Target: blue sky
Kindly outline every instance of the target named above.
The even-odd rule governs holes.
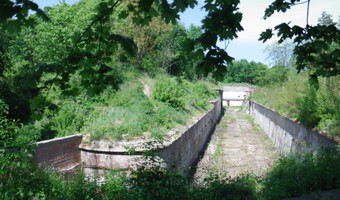
[[[295,25],[306,26],[306,15],[307,5],[305,4],[299,5],[283,14],[279,13],[275,14],[270,18],[266,20],[261,19],[263,18],[265,8],[274,0],[241,0],[240,6],[240,10],[243,14],[243,19],[241,23],[245,31],[239,33],[239,37],[235,40],[229,42],[226,49],[229,54],[237,60],[244,59],[251,61],[262,62],[268,64],[267,55],[264,51],[266,46],[275,42],[275,38],[269,41],[264,44],[258,41],[259,34],[267,28],[271,28],[283,22],[290,22]],[[340,14],[340,0],[311,0],[309,20],[309,24],[315,25],[322,12],[325,11],[333,16],[333,21],[338,21]],[[200,26],[205,14],[204,10],[200,9],[204,4],[204,0],[198,0],[198,5],[193,9],[188,9],[180,15],[180,23],[188,27],[192,24]],[[46,6],[51,6],[59,3],[59,0],[32,0],[35,2],[42,8]],[[64,0],[69,4],[79,1],[77,0]],[[219,44],[223,49],[225,46],[225,42]]]

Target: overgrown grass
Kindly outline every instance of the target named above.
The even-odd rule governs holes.
[[[259,177],[249,174],[241,175],[231,180],[227,175],[212,173],[205,180],[205,185],[196,185],[180,173],[172,172],[154,165],[141,166],[136,171],[132,171],[129,175],[122,173],[113,172],[106,175],[105,181],[99,187],[94,178],[86,178],[81,171],[72,176],[68,176],[66,183],[64,177],[52,171],[39,168],[33,161],[33,157],[27,152],[34,152],[35,136],[26,132],[12,120],[7,120],[0,115],[0,142],[0,199],[8,200],[21,199],[129,199],[190,199],[194,200],[217,199],[257,199],[261,200],[282,199],[297,196],[315,191],[327,190],[340,187],[340,172],[338,168],[340,164],[340,149],[322,149],[316,154],[310,153],[299,155],[283,156],[277,160],[272,169],[263,177]]]
[[[256,92],[250,98],[273,109],[283,115],[301,122],[310,128],[316,128],[333,137],[339,137],[340,133],[340,81],[339,76],[330,78],[319,78],[319,89],[313,88],[315,87],[309,84],[307,74],[301,74],[297,75],[292,72],[287,80],[282,86],[278,85],[274,86],[268,86],[264,88],[258,88]]]
[[[8,173],[0,173],[0,199],[6,199],[100,199],[120,199],[124,200],[141,199],[179,199],[200,200],[213,199],[211,200],[230,199],[256,199],[261,200],[284,199],[314,192],[332,189],[340,187],[340,171],[337,169],[340,164],[340,154],[338,149],[325,149],[316,154],[309,154],[283,156],[277,160],[272,169],[263,177],[257,177],[251,174],[244,174],[232,179],[226,174],[217,174],[212,172],[204,181],[204,185],[197,185],[188,178],[177,172],[171,172],[167,170],[156,166],[149,168],[141,167],[127,175],[126,173],[119,171],[108,172],[105,176],[105,181],[99,186],[93,178],[91,179],[86,178],[81,171],[74,175],[68,177],[67,182],[60,176],[53,172],[44,170],[37,168],[33,165],[29,168],[16,168],[23,173],[13,173],[12,169],[8,168]],[[0,157],[0,163],[2,167],[4,157]],[[6,181],[9,175],[13,181]]]
[[[53,88],[46,99],[38,97],[32,100],[30,109],[34,110],[32,117],[35,119],[34,123],[26,125],[26,129],[31,130],[32,133],[39,133],[41,140],[70,135],[77,133],[90,134],[92,140],[130,140],[137,137],[152,137],[160,139],[164,138],[167,132],[177,124],[185,124],[191,117],[200,113],[204,112],[211,107],[209,100],[215,99],[218,95],[216,91],[211,90],[212,84],[204,81],[191,81],[181,78],[175,78],[165,74],[159,74],[154,78],[137,74],[137,72],[130,71],[121,79],[125,81],[117,87],[108,87],[98,95],[90,96],[84,91],[78,91],[75,96],[69,95],[65,95],[59,92],[58,88]],[[151,96],[144,94],[143,90],[146,84],[149,88]],[[41,104],[46,104],[44,110],[41,110]]]
[[[131,80],[122,85],[118,91],[101,106],[95,107],[82,131],[91,134],[91,140],[98,140],[103,139],[108,140],[130,140],[137,137],[152,137],[162,139],[167,136],[164,134],[177,124],[185,124],[191,116],[204,111],[209,107],[209,100],[217,96],[209,89],[206,83],[202,82],[197,82],[193,83],[186,80],[179,80],[163,75],[154,80],[150,79],[148,81],[151,86],[151,98],[143,93],[144,86],[140,80]]]

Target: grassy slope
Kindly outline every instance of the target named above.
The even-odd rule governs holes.
[[[320,86],[318,90],[314,89],[310,84],[309,86],[307,74],[299,74],[291,73],[288,79],[282,86],[280,85],[269,86],[262,88],[258,88],[256,92],[250,97],[254,100],[271,108],[285,116],[301,122],[310,128],[315,128],[333,137],[339,137],[340,133],[340,86],[339,88],[340,81],[339,77],[325,78],[319,78],[319,84]]]
[[[84,134],[90,134],[90,140],[130,140],[142,136],[146,137],[163,138],[166,133],[177,124],[184,124],[193,116],[204,112],[211,107],[209,100],[217,98],[217,92],[209,90],[214,84],[202,81],[195,81],[191,82],[187,80],[173,77],[163,74],[158,75],[154,78],[133,74],[120,85],[118,90],[108,89],[96,96],[92,97],[86,96],[68,97],[56,96],[53,101],[59,108],[55,111],[47,111],[41,120],[37,120],[34,125],[33,129],[40,132],[43,136],[42,139],[65,136],[80,132]]]

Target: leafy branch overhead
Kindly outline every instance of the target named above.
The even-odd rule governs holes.
[[[239,12],[238,6],[240,2],[239,0],[232,0],[228,1],[222,0],[206,0],[202,9],[206,10],[207,14],[202,21],[202,26],[203,34],[198,38],[187,42],[188,45],[194,48],[194,44],[203,46],[203,52],[195,52],[203,56],[204,56],[199,66],[200,70],[199,71],[205,75],[212,73],[213,76],[218,79],[222,79],[225,71],[226,71],[226,63],[231,63],[233,59],[225,50],[218,47],[216,42],[220,41],[231,40],[237,38],[237,33],[243,30],[243,29],[240,23],[242,19],[242,13]],[[197,4],[197,0],[175,0],[170,4],[165,0],[158,1],[152,0],[141,0],[136,3],[132,2],[128,5],[128,9],[120,14],[123,17],[128,15],[128,12],[132,12],[134,16],[133,21],[138,24],[146,24],[150,23],[152,18],[156,16],[159,16],[167,22],[177,23],[176,19],[180,19],[178,13],[185,11],[188,7],[192,8]]]
[[[27,19],[28,15],[29,15],[29,11],[35,11],[37,15],[44,19],[44,20],[48,20],[48,18],[46,14],[39,8],[37,4],[30,0],[17,0],[13,1],[7,0],[2,0],[0,3],[0,25],[1,25],[10,30],[15,30],[20,28],[22,24],[26,23],[25,24],[31,25],[35,22],[33,20]],[[10,19],[12,20],[7,20]]]
[[[172,1],[162,0],[108,0],[100,2],[97,6],[97,10],[92,22],[75,42],[75,46],[70,51],[70,59],[73,63],[82,61],[81,58],[92,59],[97,59],[101,64],[103,59],[108,59],[108,53],[102,50],[113,50],[114,48],[105,47],[105,42],[109,43],[115,46],[119,44],[131,55],[136,55],[135,51],[138,50],[133,40],[110,30],[110,22],[109,17],[115,7],[115,12],[119,13],[119,19],[125,19],[129,16],[135,25],[149,25],[155,17],[163,19],[167,23],[176,24],[179,17],[179,13],[184,11],[188,8],[194,8],[197,4],[197,0],[176,0]],[[279,38],[280,43],[287,39],[292,39],[296,45],[294,52],[296,55],[297,67],[298,71],[309,70],[311,77],[322,76],[328,77],[336,75],[340,73],[339,64],[339,47],[333,44],[339,44],[340,34],[334,23],[326,25],[320,24],[313,26],[308,24],[310,0],[274,0],[265,11],[264,18],[265,20],[277,12],[285,12],[290,9],[299,4],[307,4],[306,25],[305,27],[283,23],[276,26],[272,29],[265,30],[260,36],[259,40],[265,42],[271,38],[276,34]],[[199,71],[205,75],[212,73],[215,78],[222,78],[226,68],[226,64],[232,63],[233,58],[223,49],[217,46],[218,41],[226,41],[238,38],[237,34],[243,29],[240,23],[242,19],[242,13],[239,12],[239,6],[240,0],[204,0],[205,4],[202,8],[208,13],[202,21],[202,29],[203,33],[200,37],[193,39],[189,39],[184,43],[189,45],[188,51],[201,57],[200,63],[198,63]],[[47,19],[46,15],[40,10],[36,4],[29,0],[16,0],[15,2],[8,0],[4,0],[0,5],[0,22],[9,24],[18,21],[22,21],[35,19],[28,17],[28,11],[33,10],[39,15]],[[92,40],[93,44],[87,46],[84,51],[81,46],[77,47],[78,43],[82,43]],[[64,68],[59,70],[67,72],[74,68],[61,64]],[[117,8],[116,4],[125,4],[125,9]],[[199,46],[203,48],[194,51],[194,46]],[[97,53],[86,52],[89,49]],[[64,75],[64,79],[69,75]],[[75,47],[77,51],[73,52]],[[93,41],[100,41],[96,43]]]
[[[289,9],[298,4],[307,3],[306,26],[304,27],[295,25],[293,26],[288,23],[282,23],[274,27],[274,29],[268,29],[261,33],[259,40],[265,42],[273,37],[275,31],[279,39],[279,43],[281,43],[287,39],[292,39],[295,44],[294,53],[296,56],[296,64],[298,72],[308,70],[310,77],[311,83],[317,83],[317,76],[327,77],[339,75],[340,73],[340,50],[339,46],[340,42],[340,30],[337,28],[335,23],[324,24],[319,22],[319,24],[312,26],[308,24],[309,10],[309,6],[310,0],[305,1],[295,0],[275,0],[265,11],[264,20],[271,16],[276,12],[285,12]]]

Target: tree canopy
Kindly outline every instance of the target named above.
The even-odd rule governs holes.
[[[312,83],[316,84],[318,76],[328,77],[335,76],[340,74],[340,51],[339,47],[334,48],[334,44],[340,44],[340,30],[337,28],[335,23],[320,23],[321,22],[329,21],[329,16],[323,15],[324,20],[319,21],[319,24],[313,26],[308,23],[309,13],[309,8],[310,0],[305,1],[297,0],[275,0],[265,11],[264,19],[268,18],[276,12],[285,12],[289,9],[291,9],[296,5],[306,3],[308,8],[306,15],[306,26],[304,27],[293,25],[293,26],[288,22],[284,22],[274,27],[274,30],[279,38],[279,43],[283,42],[287,39],[292,39],[295,45],[294,52],[296,56],[296,65],[298,72],[306,70],[309,71],[310,79]],[[258,39],[264,42],[271,38],[274,34],[272,29],[268,29],[261,33],[261,37]]]
[[[276,30],[280,43],[287,39],[292,39],[295,44],[294,53],[296,57],[297,71],[310,70],[310,78],[314,79],[318,76],[334,76],[340,73],[339,61],[340,57],[340,52],[339,48],[333,48],[332,43],[340,44],[340,33],[335,24],[319,24],[314,26],[308,25],[308,10],[306,26],[302,27],[296,25],[292,26],[287,22],[275,26],[274,29],[268,29],[262,33],[259,39],[265,42],[273,36]],[[201,55],[202,58],[199,64],[199,71],[205,75],[211,73],[216,78],[223,78],[227,68],[225,64],[232,62],[233,58],[223,49],[217,46],[217,41],[230,40],[237,38],[237,33],[243,30],[240,23],[242,19],[242,14],[239,10],[239,0],[205,0],[205,4],[203,8],[208,13],[202,21],[202,29],[203,33],[200,37],[193,39],[189,39],[185,44],[193,50],[195,45],[200,44],[202,48],[196,50],[196,54]],[[197,0],[176,0],[169,2],[165,0],[158,1],[152,0],[127,1],[119,0],[109,0],[100,2],[96,15],[85,31],[96,23],[102,23],[113,10],[120,13],[118,17],[123,18],[130,16],[132,21],[137,25],[147,25],[152,22],[154,17],[159,17],[167,23],[170,22],[175,23],[179,17],[179,13],[190,7],[192,8],[197,5]],[[12,23],[18,21],[25,21],[28,15],[28,10],[34,10],[39,15],[47,19],[43,12],[40,10],[36,4],[29,0],[17,0],[13,2],[9,0],[4,0],[0,5],[0,10],[2,14],[0,19],[2,23]],[[305,3],[309,6],[310,0],[305,1],[297,0],[275,0],[269,5],[264,14],[264,20],[270,17],[276,12],[285,12],[290,9],[299,4]],[[111,35],[111,40],[119,42],[129,49],[134,50],[128,47],[135,44],[117,35]],[[126,9],[120,10],[115,9],[121,3],[127,4]]]

